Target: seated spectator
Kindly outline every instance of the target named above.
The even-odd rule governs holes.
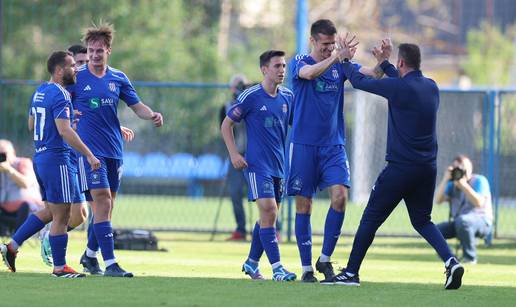
[[[8,230],[13,231],[17,229],[25,220],[29,214],[43,208],[43,204],[35,175],[33,170],[32,161],[28,158],[23,158],[17,157],[13,146],[11,142],[4,139],[0,139],[0,225],[4,226],[4,231]]]
[[[444,174],[443,178],[436,191],[436,202],[441,203],[447,200],[450,204],[450,220],[436,225],[446,239],[456,237],[459,241],[463,250],[463,263],[477,263],[476,241],[476,237],[485,237],[491,232],[493,216],[492,213],[492,203],[489,183],[485,176],[473,173],[473,166],[471,160],[466,156],[460,155],[453,160],[452,165],[448,166]]]

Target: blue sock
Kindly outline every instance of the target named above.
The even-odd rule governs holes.
[[[257,262],[259,261],[264,251],[260,236],[260,226],[258,222],[256,222],[256,223],[253,230],[251,244],[249,255],[249,259],[253,260]]]
[[[311,214],[304,214],[296,213],[295,226],[295,231],[297,243],[301,259],[302,266],[311,266],[312,262],[312,237],[310,220]]]
[[[331,207],[330,207],[328,211],[325,223],[324,235],[322,251],[322,254],[328,257],[332,255],[336,246],[339,237],[341,233],[341,230],[344,219],[344,212],[338,212]]]
[[[442,234],[438,229],[432,222],[428,222],[423,226],[415,227],[416,231],[434,248],[444,263],[451,257],[455,257],[454,256],[449,246],[444,238]]]
[[[49,234],[49,242],[51,247],[54,267],[55,266],[64,266],[66,263],[66,251],[68,240],[68,234],[65,233],[65,234],[53,236]]]
[[[21,226],[20,226],[12,237],[12,240],[16,242],[20,246],[29,238],[36,233],[42,229],[45,225],[35,214],[31,214]]]
[[[262,228],[259,230],[259,234],[262,245],[271,265],[280,261],[280,254],[278,244],[276,237],[276,231],[274,227],[267,228]]]
[[[95,233],[94,228],[93,219],[91,219],[88,226],[87,233],[87,246],[90,250],[94,251],[98,251],[99,247],[99,246]]]
[[[100,247],[102,256],[105,262],[109,260],[115,259],[114,252],[114,242],[112,230],[112,226],[110,221],[105,221],[107,222],[96,223],[93,225],[95,234]]]

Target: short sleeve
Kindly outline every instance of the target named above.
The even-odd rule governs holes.
[[[71,102],[69,97],[65,97],[64,93],[60,92],[56,96],[54,104],[52,106],[52,114],[54,119],[70,119],[71,113],[70,115]]]
[[[476,175],[471,185],[474,191],[484,196],[490,196],[490,187],[487,178],[481,175]]]
[[[238,123],[247,116],[248,113],[251,108],[250,109],[252,102],[252,98],[250,98],[247,92],[248,91],[245,91],[239,95],[235,104],[231,106],[226,115],[231,119],[236,122]]]
[[[446,186],[444,194],[449,197],[451,197],[452,191],[453,193],[453,189],[454,187],[453,182],[449,181]]]
[[[129,106],[136,104],[141,101],[129,79],[124,74],[124,79],[120,88],[120,98]]]
[[[301,69],[303,67],[307,65],[308,65],[304,60],[305,57],[301,55],[296,55],[292,60],[290,64],[290,71],[293,79],[299,79],[299,72]]]

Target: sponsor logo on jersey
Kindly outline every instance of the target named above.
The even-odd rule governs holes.
[[[263,105],[260,109],[260,111],[267,111],[267,109],[265,105]]]
[[[86,85],[86,87],[82,90],[85,91],[91,91],[91,89],[90,85]]]
[[[114,104],[114,100],[111,98],[102,98],[101,101],[102,106],[113,106]]]
[[[89,107],[92,109],[96,109],[100,107],[100,99],[98,98],[91,98],[89,101]]]

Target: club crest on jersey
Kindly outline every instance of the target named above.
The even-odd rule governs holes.
[[[100,104],[100,99],[98,98],[91,98],[89,101],[89,106],[91,109],[95,109],[99,108]]]
[[[282,109],[283,113],[287,113],[288,112],[288,108],[287,104],[283,104],[282,107]]]
[[[110,90],[110,91],[115,92],[116,90],[116,84],[113,82],[109,82],[108,86]]]
[[[338,79],[339,77],[338,71],[335,69],[334,70],[333,68],[332,73],[333,78]]]
[[[268,182],[264,182],[262,187],[263,189],[263,193],[270,194],[271,194],[275,191],[273,191],[273,187],[272,183]]]

